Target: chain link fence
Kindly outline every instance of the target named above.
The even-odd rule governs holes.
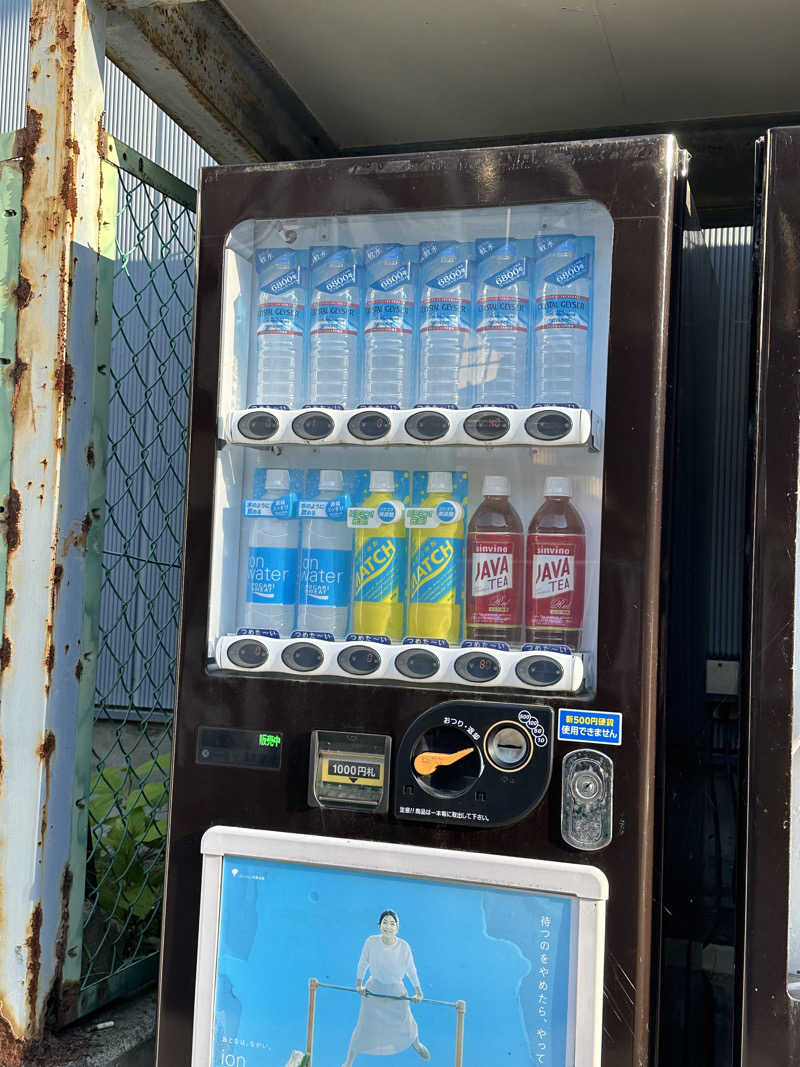
[[[158,190],[141,176],[120,168],[108,424],[106,501],[93,750],[93,771],[88,802],[90,812],[81,990],[106,989],[110,979],[128,970],[131,986],[156,974],[164,867],[171,730],[178,620],[191,351],[195,224],[190,191],[184,186],[182,202]]]

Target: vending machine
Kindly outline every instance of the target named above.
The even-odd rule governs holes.
[[[689,208],[686,156],[671,135],[627,139],[208,169],[200,183],[193,396],[181,632],[160,989],[157,1067],[362,1066],[374,1054],[435,1063],[631,1067],[648,1062],[657,1003],[660,837],[658,742],[663,711],[673,363],[669,334]]]
[[[756,170],[756,219],[754,228],[755,306],[754,313],[755,363],[753,437],[753,479],[751,496],[752,552],[748,561],[749,654],[745,689],[749,709],[740,876],[741,916],[737,973],[741,1007],[736,1036],[736,1062],[752,1067],[800,1063],[800,694],[797,669],[800,637],[798,618],[798,489],[800,434],[800,390],[798,386],[800,310],[797,258],[800,238],[800,129],[796,128],[771,129],[759,147]]]

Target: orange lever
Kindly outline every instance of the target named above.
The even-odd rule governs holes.
[[[414,769],[420,774],[426,776],[431,774],[440,767],[445,766],[449,766],[473,752],[473,748],[467,748],[453,753],[446,753],[424,752],[416,756],[414,762]]]

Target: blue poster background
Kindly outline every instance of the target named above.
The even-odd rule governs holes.
[[[305,1050],[310,979],[353,988],[364,939],[378,933],[379,914],[388,907],[399,913],[399,935],[411,948],[425,998],[466,1002],[463,1066],[562,1067],[566,1064],[568,996],[571,981],[570,950],[573,901],[563,897],[227,856],[224,861],[212,1064],[224,1067],[286,1067],[293,1050]],[[322,988],[317,991],[312,1067],[342,1067],[362,1000],[355,993]],[[422,1002],[410,1006],[433,1066],[455,1063],[456,1009]],[[391,1056],[357,1055],[353,1067],[403,1067],[424,1062],[412,1047]]]

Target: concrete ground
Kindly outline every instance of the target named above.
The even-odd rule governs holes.
[[[155,1047],[156,991],[152,989],[117,1001],[87,1018],[61,1031],[47,1036],[39,1054],[25,1063],[32,1067],[154,1067]],[[113,1021],[113,1026],[98,1027]]]

